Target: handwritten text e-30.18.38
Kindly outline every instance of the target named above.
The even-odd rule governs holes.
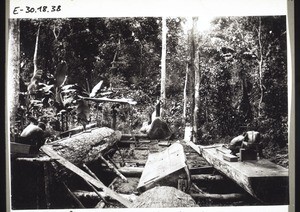
[[[20,13],[33,13],[50,12],[57,12],[61,11],[61,5],[56,5],[58,6],[48,6],[32,7],[26,6],[25,8],[17,7],[14,8],[13,13],[15,15],[19,14]]]

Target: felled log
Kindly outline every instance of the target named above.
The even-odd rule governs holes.
[[[120,169],[119,167],[119,171],[125,176],[130,177],[139,177],[141,176],[144,169],[144,167],[122,167]]]
[[[198,207],[198,206],[195,201],[190,195],[183,192],[173,187],[163,186],[158,186],[146,191],[136,198],[135,202],[133,203],[133,207],[136,208],[161,208],[180,207]]]
[[[218,200],[235,201],[236,201],[244,199],[245,195],[240,193],[221,194],[216,194],[204,193],[191,193],[193,194],[189,194],[194,198],[199,199],[205,199]]]
[[[77,166],[82,166],[85,162],[85,164],[89,164],[91,162],[98,160],[101,156],[106,154],[121,138],[121,132],[112,130],[112,129],[105,127],[101,127],[103,128],[98,128],[92,129],[88,132],[82,132],[71,137],[65,138],[45,145],[43,146],[48,146],[55,151],[59,155],[63,157],[70,162]]]
[[[193,198],[198,199],[206,199],[222,201],[237,201],[242,200],[245,198],[245,194],[238,193],[220,194],[214,194],[205,192],[196,185],[197,184],[192,183],[191,187],[193,188],[190,190],[194,190],[194,192],[190,192],[190,194]]]
[[[98,200],[99,196],[94,192],[79,190],[73,192],[77,197],[81,199],[83,198],[90,199],[94,199]],[[126,199],[131,202],[134,202],[137,197],[135,194],[118,194],[125,199]],[[107,193],[99,191],[99,194],[106,199],[111,200],[113,200]]]
[[[194,181],[219,181],[224,180],[224,177],[220,175],[203,174],[197,174],[199,175],[191,175],[191,180]]]

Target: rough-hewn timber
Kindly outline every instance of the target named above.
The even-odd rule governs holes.
[[[221,172],[234,181],[251,195],[257,199],[263,202],[267,203],[288,204],[289,195],[288,186],[289,186],[288,179],[288,169],[275,164],[265,159],[244,161],[233,162],[225,161],[222,156],[227,153],[222,147],[222,145],[210,146],[209,147],[201,146],[196,145],[190,142],[190,146],[194,149],[206,159],[216,169]]]

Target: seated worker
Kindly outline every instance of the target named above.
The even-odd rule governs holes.
[[[27,126],[22,132],[19,139],[20,143],[31,145],[35,147],[35,150],[38,150],[43,144],[44,146],[46,134],[45,133],[46,126],[45,125],[43,122],[39,122],[38,125],[36,125],[32,123]]]
[[[262,151],[261,144],[260,133],[256,131],[248,131],[232,139],[229,145],[229,149],[230,149],[232,154],[235,155],[239,152],[240,148],[243,148],[247,150],[253,150],[257,152],[260,157],[262,157]]]
[[[243,134],[236,137],[232,139],[229,145],[229,149],[231,150],[231,154],[236,155],[239,151],[246,137],[246,133],[243,133]]]

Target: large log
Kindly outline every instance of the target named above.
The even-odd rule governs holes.
[[[72,163],[77,166],[82,166],[85,162],[85,164],[89,164],[91,162],[98,160],[101,156],[106,154],[121,138],[121,132],[112,130],[112,129],[106,127],[98,128],[92,129],[87,132],[82,132],[78,134],[44,145],[49,146],[54,150],[61,156]]]
[[[79,190],[75,191],[74,190],[74,194],[79,198],[96,199],[98,200],[98,195],[94,192]],[[125,199],[126,199],[130,202],[134,202],[137,197],[137,195],[133,194],[118,194]],[[113,200],[107,193],[100,191],[102,192],[99,192],[104,198],[109,200]]]

